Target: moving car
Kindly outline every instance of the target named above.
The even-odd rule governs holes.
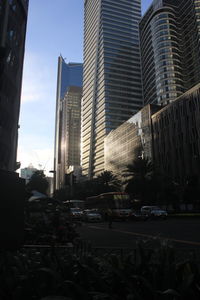
[[[168,214],[166,210],[162,209],[157,206],[143,206],[141,209],[141,214],[147,216],[147,217],[158,218],[166,218]]]
[[[83,215],[83,221],[90,222],[98,222],[102,221],[102,217],[100,213],[99,214],[98,210],[94,209],[86,209],[88,210],[84,210]]]

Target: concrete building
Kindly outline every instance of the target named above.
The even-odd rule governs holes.
[[[105,170],[104,151],[104,138],[110,131],[116,128],[128,119],[142,107],[142,96],[141,75],[139,41],[139,30],[138,26],[141,15],[141,0],[132,1],[124,0],[112,1],[114,0],[85,0],[84,7],[84,61],[83,84],[82,115],[82,164],[83,174],[90,178],[94,177]]]
[[[186,183],[188,177],[196,175],[200,177],[200,83],[188,91],[163,108],[157,105],[147,105],[141,110],[127,121],[109,134],[105,139],[105,165],[106,169],[118,174],[124,169],[124,166],[132,162],[138,155],[150,158],[152,161],[156,170],[161,174],[169,178],[175,182],[182,184]]]
[[[153,143],[154,145],[154,164],[161,173],[171,178],[178,183],[185,183],[188,176],[196,175],[200,176],[200,83],[175,100],[175,101],[163,108],[152,116]]]
[[[20,101],[21,92],[22,74],[24,54],[24,49],[26,30],[28,7],[28,1],[23,0],[13,1],[1,0],[0,3],[0,169],[10,171],[14,171],[19,167],[16,162],[17,149],[19,121]]]
[[[142,156],[150,159],[151,161],[153,158],[152,129],[151,122],[151,116],[160,109],[160,106],[154,105],[147,105],[117,128],[108,134],[105,139],[105,169],[119,175],[126,167],[127,165],[132,163],[134,159]]]
[[[61,146],[62,126],[62,114],[63,116],[62,107],[62,102],[67,91],[70,86],[82,87],[83,67],[82,63],[66,63],[62,56],[59,56],[58,61],[58,67],[57,84],[56,107],[55,133],[54,154],[54,188],[57,189],[60,187],[60,180],[59,176],[61,167],[61,149],[60,144]]]
[[[20,171],[20,177],[24,179],[25,179],[26,183],[26,185],[29,181],[32,175],[37,171],[38,171],[38,169],[33,167],[33,166],[31,163],[28,167],[24,168],[23,167]]]
[[[162,105],[166,105],[178,97],[191,88],[200,81],[200,2],[196,0],[154,0],[140,22],[140,36],[141,52],[142,70],[143,86],[144,104],[151,103]]]

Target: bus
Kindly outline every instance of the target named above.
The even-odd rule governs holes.
[[[85,207],[88,209],[93,209],[95,208],[99,210],[103,216],[104,217],[106,218],[107,213],[106,212],[108,208],[112,210],[112,213],[113,219],[123,219],[123,220],[127,219],[131,216],[132,212],[130,198],[128,194],[123,192],[107,192],[109,193],[104,193],[99,195],[86,198],[85,203]]]

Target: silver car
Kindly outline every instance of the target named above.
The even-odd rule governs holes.
[[[95,209],[86,209],[88,210],[84,210],[83,215],[83,220],[87,222],[100,222],[102,221],[102,217],[100,213]]]
[[[144,206],[141,208],[141,212],[142,214],[147,216],[150,217],[166,218],[168,215],[167,211],[158,207],[159,206]]]

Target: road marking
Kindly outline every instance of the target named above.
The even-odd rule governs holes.
[[[126,231],[115,229],[106,228],[95,226],[89,226],[89,228],[99,229],[104,230],[112,231],[116,232],[123,233],[131,235],[144,237],[151,238],[156,238],[159,236],[146,234],[141,233]],[[178,243],[187,244],[191,245],[200,246],[200,242],[191,241],[175,239],[171,238],[164,237],[160,237],[160,238],[164,239]]]

